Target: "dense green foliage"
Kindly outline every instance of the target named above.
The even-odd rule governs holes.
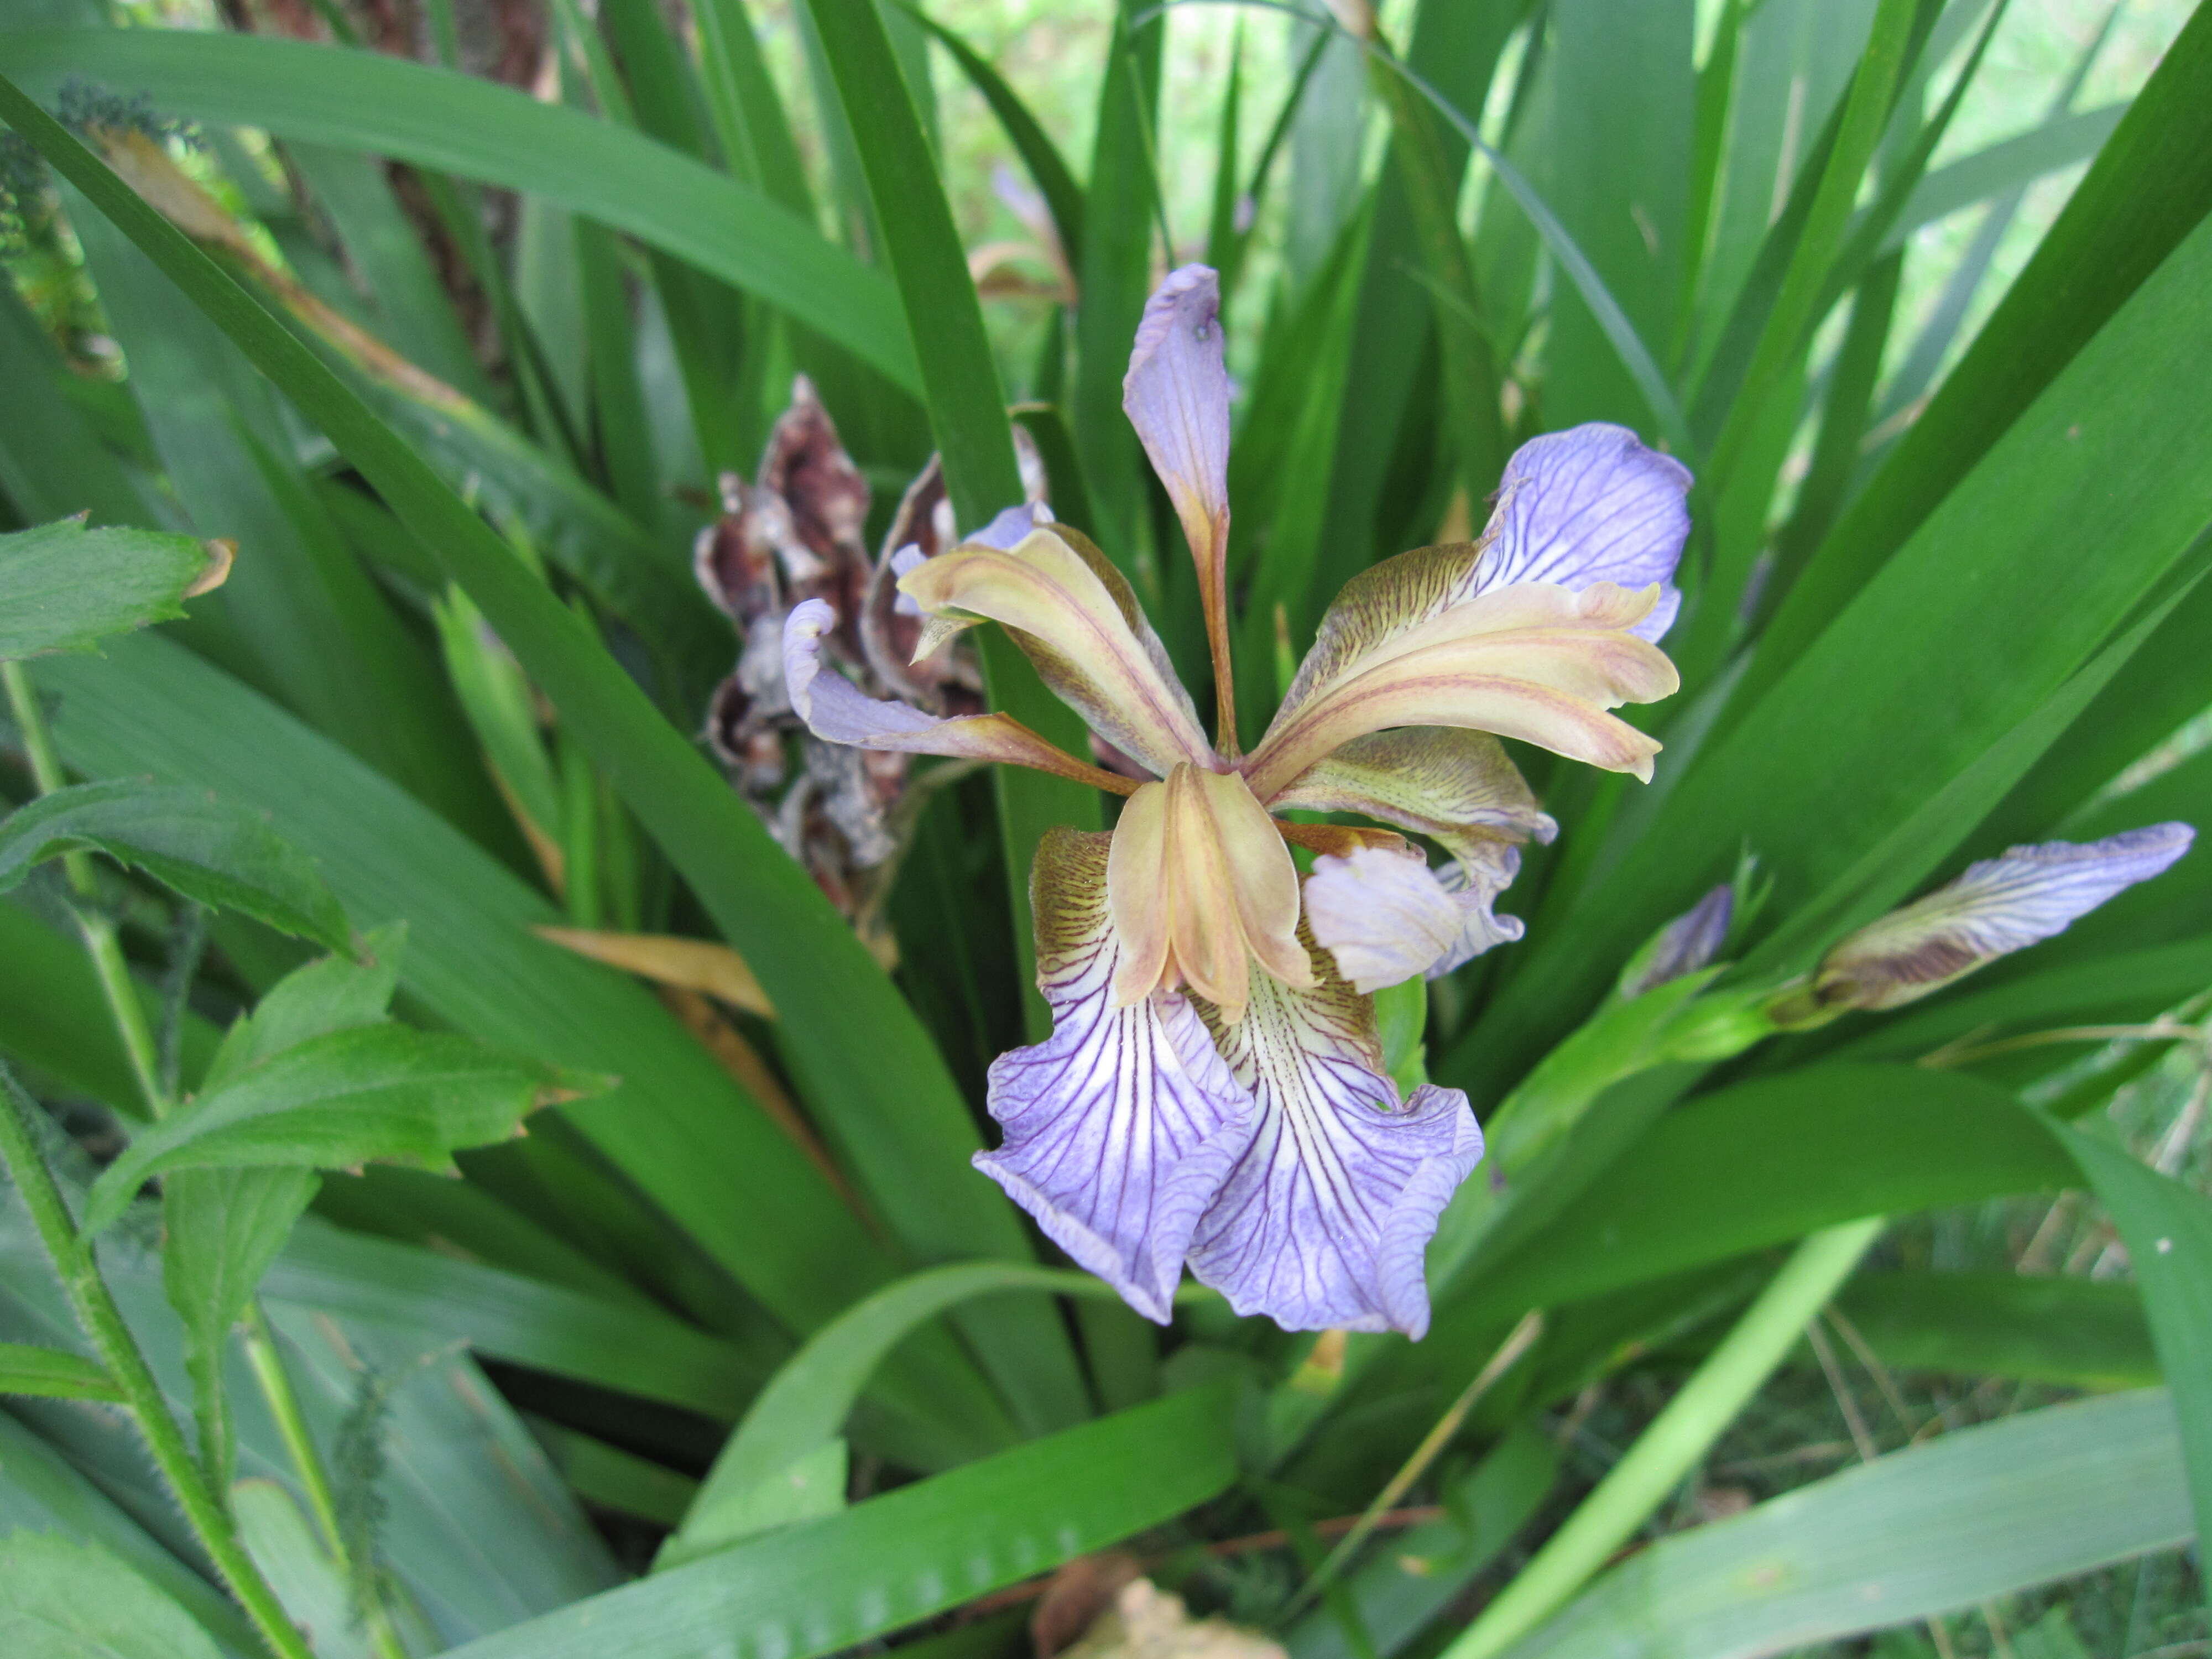
[[[1308,1659],[1778,1654],[1881,1632],[1880,1653],[2003,1651],[2203,1651],[2201,1538],[2212,1522],[2212,849],[1910,1008],[1837,1013],[1817,973],[1837,942],[2008,847],[2212,817],[2212,8],[2170,20],[2155,66],[2084,106],[2114,16],[2033,83],[2018,131],[1978,128],[2007,0],[1421,0],[1326,11],[1258,0],[1086,7],[1047,75],[925,0],[240,4],[205,27],[107,0],[27,0],[0,16],[0,1652],[805,1658],[883,1640],[933,1659],[1024,1653],[1019,1585],[1109,1546]],[[1036,486],[1126,575],[1191,686],[1208,662],[1198,579],[1121,407],[1132,335],[1163,270],[1199,258],[1219,271],[1237,392],[1226,555],[1242,723],[1256,732],[1340,585],[1401,549],[1470,538],[1519,444],[1589,421],[1625,424],[1695,473],[1673,699],[1624,712],[1667,745],[1650,785],[1514,750],[1559,830],[1504,895],[1527,934],[1380,1008],[1391,1073],[1466,1090],[1491,1146],[1428,1248],[1429,1334],[1289,1334],[1191,1285],[1158,1328],[1079,1272],[972,1166],[993,1056],[1040,1035],[1028,871],[1048,830],[1109,823],[1110,798],[1065,776],[917,767],[860,838],[798,791],[770,799],[732,743],[724,543],[744,492],[785,489],[771,436],[802,375],[848,453],[870,549],[921,472],[969,530]],[[979,629],[977,691],[1078,755],[1084,733],[1019,650]],[[1659,930],[1733,882],[1721,957],[1652,983]]]

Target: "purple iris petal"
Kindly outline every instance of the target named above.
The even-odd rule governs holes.
[[[1249,1138],[1255,1114],[1250,1096],[1233,1078],[1191,1005],[1181,994],[1160,994],[1122,1010],[1111,1007],[1109,994],[1118,957],[1103,892],[1103,854],[1097,856],[1095,888],[1065,880],[1048,895],[1047,862],[1067,851],[1048,840],[1040,855],[1039,911],[1054,903],[1060,914],[1040,921],[1040,982],[1055,1020],[1049,1039],[1001,1055],[989,1068],[988,1108],[1006,1131],[1003,1146],[974,1158],[1079,1265],[1111,1284],[1139,1313],[1167,1323],[1193,1231]]]
[[[1316,993],[1296,993],[1255,975],[1254,1000],[1243,1020],[1215,1034],[1238,1079],[1252,1089],[1261,1110],[1257,1129],[1200,1223],[1189,1255],[1199,1280],[1222,1291],[1238,1315],[1266,1314],[1286,1329],[1398,1330],[1418,1340],[1430,1322],[1423,1252],[1445,1203],[1481,1157],[1482,1138],[1462,1091],[1425,1085],[1401,1107],[1395,1085],[1380,1071],[1368,1004],[1333,977]]]
[[[1660,583],[1662,594],[1653,611],[1629,631],[1652,641],[1662,636],[1675,617],[1681,598],[1672,580],[1690,529],[1686,499],[1692,477],[1680,463],[1645,446],[1627,428],[1593,422],[1534,439],[1509,460],[1501,486],[1495,540],[1479,569],[1480,590],[1526,581],[1554,584],[1577,592],[1603,580],[1633,590]]]

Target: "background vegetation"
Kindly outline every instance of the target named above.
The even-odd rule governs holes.
[[[1926,1003],[1789,1036],[1724,1024],[1846,932],[2011,843],[2211,817],[2212,15],[2160,0],[1429,0],[1303,17],[1268,4],[490,0],[11,0],[0,12],[9,282],[0,295],[0,642],[11,699],[0,782],[0,1050],[12,1070],[0,1247],[0,1648],[66,1654],[811,1655],[886,1643],[946,1659],[1019,1653],[1041,1576],[1108,1547],[1307,1659],[1822,1652],[2136,1658],[2212,1652],[2197,1545],[2212,1504],[2211,852]],[[1428,1339],[1291,1337],[1197,1297],[1161,1333],[1067,1270],[981,1176],[982,1067],[1035,1028],[1021,879],[1044,825],[1102,822],[1095,793],[948,771],[913,785],[885,865],[817,829],[795,860],[697,738],[738,641],[692,577],[692,551],[805,373],[872,489],[869,550],[933,450],[963,526],[1017,495],[1011,403],[1055,505],[1129,572],[1191,684],[1205,655],[1194,582],[1118,407],[1131,330],[1159,270],[1196,257],[1223,269],[1238,399],[1231,556],[1250,725],[1344,578],[1400,549],[1470,535],[1516,443],[1588,419],[1626,422],[1697,471],[1678,697],[1642,714],[1668,746],[1651,788],[1527,766],[1562,830],[1506,897],[1529,928],[1409,1008],[1393,1059],[1469,1091],[1494,1147],[1431,1249]],[[1750,857],[1729,971],[1623,1000],[1622,965]],[[987,647],[994,699],[1053,732],[1072,717]],[[236,544],[229,580],[195,595],[214,537]]]

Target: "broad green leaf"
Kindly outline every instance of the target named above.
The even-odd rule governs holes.
[[[1834,143],[1825,161],[1802,228],[1742,379],[1730,400],[1727,417],[1713,440],[1707,468],[1713,484],[1723,483],[1747,453],[1768,398],[1776,394],[1819,319],[1820,304],[1844,240],[1861,180],[1887,125],[1899,82],[1909,69],[1916,33],[1917,0],[1879,0],[1867,50],[1859,60],[1839,115]],[[1726,603],[1732,595],[1711,594],[1706,608]]]
[[[1697,9],[1691,0],[1651,0],[1627,6],[1609,0],[1553,0],[1549,16],[1553,94],[1547,200],[1645,341],[1664,340],[1671,325],[1674,295],[1697,250],[1684,244],[1697,100],[1693,52]],[[1642,396],[1589,307],[1569,289],[1555,297],[1546,360],[1544,423],[1555,430],[1592,419],[1643,426],[1646,438],[1656,438]]]
[[[1534,1306],[1552,1306],[1797,1238],[1838,1221],[1880,1212],[1895,1214],[2014,1192],[2059,1189],[2075,1178],[2071,1163],[2041,1119],[2021,1109],[2007,1092],[1970,1077],[1908,1066],[1835,1064],[1743,1083],[1666,1114],[1522,1243],[1489,1263],[1467,1293],[1442,1310],[1430,1343],[1447,1366],[1445,1332],[1492,1326]]]
[[[1490,412],[1497,408],[1496,370],[1490,345],[1438,295],[1431,303],[1419,291],[1420,270],[1438,277],[1433,240],[1441,233],[1457,238],[1455,210],[1470,149],[1403,80],[1384,70],[1376,75],[1376,90],[1391,111],[1394,128],[1352,320],[1353,333],[1341,408],[1364,412],[1337,422],[1311,605],[1317,606],[1360,568],[1401,549],[1387,541],[1404,505],[1389,499],[1386,485],[1403,467],[1402,447],[1430,445],[1435,416],[1416,399],[1424,357],[1446,337],[1455,359],[1480,353]],[[1462,109],[1480,109],[1499,52],[1525,7],[1510,0],[1474,5],[1431,2],[1419,8],[1407,46],[1407,66]],[[1474,500],[1492,489],[1504,460],[1503,437],[1493,418],[1481,434],[1481,452],[1465,454],[1461,465]],[[1449,299],[1463,306],[1472,293],[1472,277]],[[1486,473],[1479,491],[1471,481]]]
[[[26,1395],[117,1402],[124,1397],[102,1366],[90,1358],[63,1350],[15,1343],[0,1343],[0,1395]]]
[[[1551,1489],[1559,1465],[1559,1449],[1541,1434],[1525,1427],[1505,1438],[1442,1496],[1447,1516],[1397,1534],[1345,1582],[1344,1592],[1367,1645],[1355,1645],[1340,1613],[1326,1607],[1310,1613],[1287,1632],[1285,1643],[1292,1659],[1384,1659],[1402,1650],[1465,1590],[1470,1580],[1502,1553]]]
[[[296,453],[295,422],[233,345],[104,217],[64,188],[63,194],[109,325],[131,364],[127,386],[144,418],[166,478],[198,532],[233,538],[245,552],[209,605],[228,623],[222,659],[463,826],[476,830],[498,820],[499,805],[480,769],[444,741],[454,709],[428,650],[406,629],[315,497]]]
[[[858,148],[858,157],[921,361],[922,386],[957,525],[979,526],[1022,496],[1005,398],[974,287],[930,147],[875,0],[809,0],[809,10]],[[965,1168],[945,1168],[945,1153],[960,1158],[974,1138],[955,1101],[928,1131],[929,1160],[960,1185],[940,1198],[925,1199],[913,1178],[926,1163],[892,1167],[899,1149],[881,1125],[848,1138],[878,1204],[911,1214],[915,1200],[978,1218],[930,1254],[989,1254],[1018,1259],[1031,1254],[1004,1205],[967,1187]],[[1049,1310],[1012,1304],[968,1311],[961,1322],[978,1334],[982,1358],[1032,1431],[1079,1419],[1088,1409],[1072,1349]],[[1097,792],[1023,769],[994,769],[1018,958],[1026,982],[1031,942],[1027,871],[1038,841],[1055,823],[1089,828],[1099,821]],[[1000,629],[985,629],[981,651],[991,703],[1077,753],[1085,747],[1079,721],[1050,694]],[[1024,1006],[1033,1036],[1044,1030],[1042,999],[1030,993]],[[1085,461],[1095,505],[1111,510],[1097,493],[1106,481]],[[1095,174],[1089,204],[1096,215],[1105,195]],[[1094,304],[1120,309],[1120,300],[1099,289]],[[1086,261],[1102,246],[1096,232],[1086,232]],[[933,1218],[928,1231],[938,1231],[949,1218]],[[1079,407],[1076,436],[1085,436]]]
[[[1885,251],[1902,247],[1915,230],[1978,203],[2001,197],[2044,175],[2092,160],[2126,114],[2128,105],[2117,102],[2090,110],[2057,116],[2035,127],[1929,172],[1914,188],[1897,221],[1881,242]]]
[[[95,850],[144,872],[202,904],[239,911],[281,931],[343,952],[351,947],[344,912],[313,862],[276,833],[262,816],[203,789],[120,779],[57,790],[19,809],[0,824],[0,892],[19,885],[39,864],[71,850]]]
[[[1815,557],[1768,629],[1737,693],[1731,724],[1803,656],[1808,645],[1945,501],[2178,246],[2212,206],[2212,15],[2199,9],[2182,30],[1974,343]],[[2142,420],[2154,405],[2147,397],[2116,418]],[[2155,331],[2160,338],[2185,336],[2188,325],[2178,321]]]
[[[217,267],[3,76],[0,112],[131,234],[332,439],[472,598],[562,714],[568,732],[600,767],[782,1010],[787,1054],[813,1106],[842,1128],[843,1144],[866,1158],[869,1194],[912,1249],[925,1255],[1021,1255],[1029,1247],[1010,1204],[977,1181],[968,1164],[975,1128],[919,1024],[835,909],[683,734],[665,722],[595,636],[397,436]],[[1063,1375],[1049,1391],[1064,1403],[1076,1378],[1063,1338],[1030,1332],[1021,1360],[1003,1340],[988,1343],[1002,1367],[1044,1364]],[[818,1301],[793,1322],[805,1326],[820,1318]]]
[[[2172,343],[2212,321],[2212,225],[2196,230],[2128,301],[1750,713],[1705,746],[1626,855],[1578,901],[1569,925],[1548,930],[1475,1030],[1435,1069],[1452,1082],[1509,1076],[1539,1052],[1552,1022],[1579,1013],[1651,924],[1685,908],[1751,844],[1777,876],[1776,911],[1787,919],[1811,896],[1866,877],[1877,851],[1910,886],[1991,806],[2075,717],[2065,706],[2125,661],[2100,653],[2137,608],[2190,573],[2190,550],[2212,514],[2212,398]],[[2092,517],[2100,526],[2100,559],[2073,558],[2066,538]]]
[[[1227,1389],[1206,1387],[1086,1424],[860,1504],[835,1516],[772,1534],[454,1650],[455,1659],[678,1659],[712,1644],[807,1659],[888,1633],[997,1588],[1162,1523],[1222,1492],[1236,1477]]]
[[[67,520],[0,536],[0,659],[10,660],[58,651],[89,651],[106,635],[185,616],[182,599],[220,582],[229,568],[230,551],[179,535],[125,528],[88,529],[82,519]]]
[[[164,523],[130,473],[100,437],[85,413],[64,391],[68,375],[51,338],[10,283],[0,285],[0,358],[10,365],[9,396],[0,401],[0,485],[18,514],[32,522],[60,520],[85,512],[100,526]]]
[[[2179,1423],[2182,1466],[2198,1536],[2212,1532],[2212,1199],[2140,1163],[2124,1149],[2080,1130],[2055,1129],[2061,1145],[2076,1159],[2125,1243]]]
[[[2147,1387],[2162,1380],[2140,1294],[2135,1285],[2068,1277],[2029,1277],[2015,1273],[1861,1273],[1838,1297],[1839,1306],[1883,1364],[1895,1370],[1941,1370],[1960,1376],[1996,1376],[2097,1389]]]
[[[2187,1540],[2192,1532],[2169,1397],[2160,1390],[2033,1411],[1957,1432],[1800,1489],[1741,1516],[1661,1540],[1613,1570],[1556,1618],[1510,1650],[1512,1659],[1755,1659],[1968,1606]]]
[[[916,385],[913,354],[889,282],[824,241],[809,223],[749,186],[639,134],[486,81],[372,52],[316,46],[266,36],[159,28],[0,33],[0,69],[49,91],[71,73],[114,86],[160,88],[162,113],[221,125],[261,127],[279,137],[363,150],[492,185],[532,192],[633,236],[760,297],[835,339],[905,387]]]
[[[660,1464],[544,1419],[531,1419],[530,1426],[568,1484],[586,1504],[644,1518],[672,1529],[680,1523],[699,1483]]]
[[[237,1167],[340,1168],[378,1159],[444,1169],[454,1150],[512,1136],[530,1110],[603,1086],[583,1074],[497,1055],[466,1038],[386,1024],[334,1032],[292,1046],[210,1090],[137,1136],[95,1184],[86,1224],[95,1231],[118,1219],[143,1181],[168,1171]]]
[[[45,1533],[19,1531],[0,1540],[0,1648],[15,1659],[218,1659],[220,1651],[204,1631],[174,1601],[114,1554]]]
[[[1097,79],[1097,112],[1076,277],[1083,301],[1073,319],[1076,356],[1068,406],[1070,422],[1095,514],[1097,544],[1133,580],[1139,571],[1137,551],[1146,472],[1138,442],[1122,409],[1122,382],[1134,336],[1152,283],[1152,252],[1160,196],[1156,168],[1161,58],[1167,20],[1155,13],[1139,27],[1139,14],[1152,10],[1135,0],[1115,0],[1103,39],[1106,58]],[[1187,556],[1171,541],[1160,550],[1162,565]]]
[[[229,1489],[230,1509],[240,1538],[294,1624],[307,1632],[317,1659],[374,1659],[367,1632],[355,1621],[344,1576],[289,1492],[273,1480],[241,1480]]]
[[[229,1655],[258,1654],[261,1650],[253,1629],[228,1596],[161,1545],[85,1474],[13,1414],[0,1411],[0,1537],[36,1532],[56,1534],[80,1544],[95,1544],[130,1564],[184,1607]]]
[[[872,1375],[893,1347],[935,1316],[975,1297],[1020,1290],[1054,1291],[1082,1296],[1111,1295],[1110,1287],[1081,1273],[1006,1264],[978,1263],[948,1266],[916,1273],[857,1304],[818,1333],[778,1370],[717,1457],[692,1508],[659,1564],[672,1566],[760,1530],[805,1518],[842,1505],[844,1460],[838,1432]]]
[[[1053,219],[1054,228],[1071,266],[1080,268],[1085,196],[1048,132],[998,70],[960,35],[905,0],[895,0],[898,9],[945,48],[988,106],[1023,161]]]
[[[295,1229],[261,1285],[267,1303],[422,1331],[440,1341],[462,1343],[487,1358],[515,1364],[729,1421],[766,1379],[768,1370],[735,1346],[704,1334],[654,1306],[622,1303],[429,1249],[343,1231],[311,1218]]]

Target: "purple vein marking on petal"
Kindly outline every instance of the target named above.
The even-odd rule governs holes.
[[[1056,953],[1045,969],[1042,988],[1054,1013],[1054,1030],[1046,1042],[1000,1055],[989,1070],[988,1109],[1006,1131],[1003,1146],[974,1158],[1080,1265],[1113,1285],[1138,1312],[1166,1322],[1191,1234],[1234,1158],[1249,1139],[1255,1113],[1250,1096],[1233,1079],[1187,1000],[1166,993],[1124,1010],[1110,1008],[1109,993],[1118,957],[1102,895],[1082,945]]]
[[[1681,597],[1672,583],[1690,529],[1686,499],[1692,477],[1679,461],[1645,446],[1626,427],[1591,423],[1534,439],[1516,451],[1504,469],[1497,539],[1478,568],[1475,592],[1524,581],[1553,583],[1577,592],[1601,580],[1634,590],[1659,583],[1662,592],[1654,611],[1629,631],[1650,641],[1662,637],[1678,611]]]
[[[1481,1138],[1462,1092],[1425,1085],[1401,1108],[1394,1085],[1374,1067],[1361,1034],[1344,1017],[1357,1004],[1339,984],[1313,994],[1294,993],[1255,975],[1255,998],[1243,1021],[1216,1034],[1238,1079],[1252,1089],[1262,1112],[1258,1130],[1204,1218],[1192,1247],[1191,1267],[1200,1281],[1222,1291],[1239,1314],[1265,1314],[1289,1329],[1399,1330],[1418,1339],[1430,1317],[1422,1254],[1444,1204],[1480,1157]]]

